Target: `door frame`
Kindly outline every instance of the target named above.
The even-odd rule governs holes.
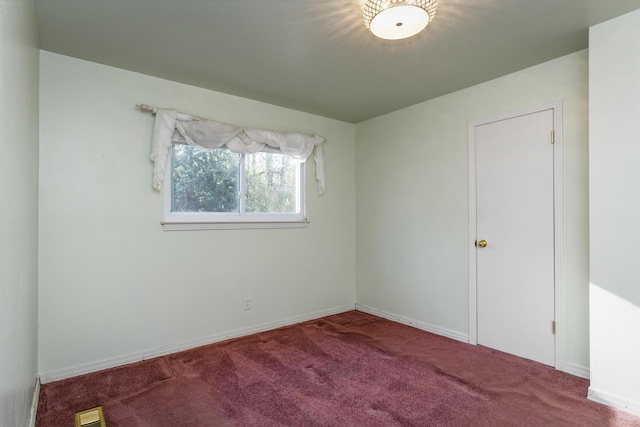
[[[524,110],[493,117],[468,123],[468,157],[469,179],[469,331],[469,343],[477,346],[477,265],[475,241],[477,237],[477,216],[476,205],[477,201],[476,186],[476,152],[475,127],[543,111],[552,110],[554,125],[553,169],[554,213],[554,310],[556,326],[555,335],[555,369],[564,370],[564,342],[565,332],[564,317],[563,240],[564,231],[563,222],[563,150],[562,99]]]

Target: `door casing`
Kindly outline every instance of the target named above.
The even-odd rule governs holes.
[[[554,126],[554,180],[553,184],[554,192],[554,256],[555,304],[555,320],[556,324],[555,343],[555,369],[565,370],[564,363],[564,293],[563,270],[563,173],[562,124],[562,100],[557,101],[516,112],[468,123],[469,202],[469,238],[468,242],[469,252],[469,343],[477,346],[477,270],[475,241],[477,237],[476,220],[476,204],[477,200],[476,187],[476,151],[475,128],[482,125],[547,110],[553,110]]]

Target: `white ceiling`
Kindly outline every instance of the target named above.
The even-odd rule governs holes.
[[[42,49],[117,67],[355,123],[519,70],[587,47],[589,26],[640,8],[640,0],[441,0],[436,17],[424,33],[403,41],[383,41],[369,34],[361,21],[362,0],[35,0],[40,45]]]

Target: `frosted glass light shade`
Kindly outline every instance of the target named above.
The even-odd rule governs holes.
[[[437,0],[368,0],[363,11],[363,17],[366,25],[374,35],[380,38],[391,40],[395,40],[407,38],[419,33],[425,29],[434,16],[437,8]]]

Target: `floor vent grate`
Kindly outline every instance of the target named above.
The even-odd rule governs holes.
[[[102,406],[98,406],[98,407],[76,413],[75,417],[76,422],[75,427],[106,427],[106,425]]]

